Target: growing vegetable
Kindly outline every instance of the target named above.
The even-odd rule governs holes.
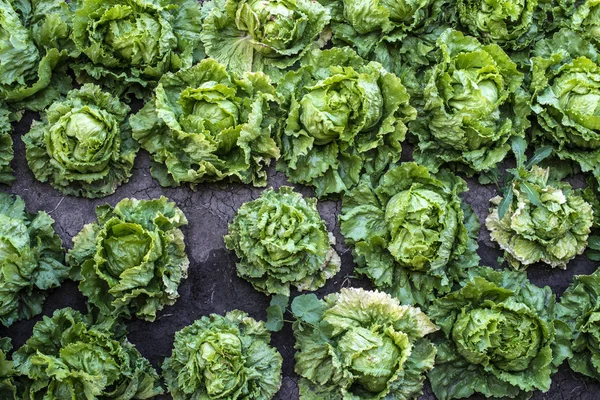
[[[471,208],[460,200],[459,194],[467,190],[466,183],[460,178],[446,171],[432,176],[426,168],[411,162],[390,169],[376,185],[364,180],[344,198],[340,220],[341,232],[347,243],[353,246],[353,252],[358,271],[371,279],[376,287],[386,291],[406,304],[418,304],[425,308],[434,297],[450,291],[453,285],[466,277],[467,269],[478,264],[476,239],[479,229],[479,223]]]
[[[0,0],[0,102],[4,101],[15,111],[27,110],[40,111],[71,89],[71,80],[66,73],[67,63],[65,62],[69,56],[75,56],[74,49],[69,39],[71,29],[69,3],[63,0],[48,0],[24,1]]]
[[[549,183],[549,170],[534,166],[528,171],[521,172],[520,177],[510,184],[510,189],[504,196],[509,196],[500,210],[503,197],[497,196],[490,200],[494,207],[486,219],[486,225],[490,232],[492,240],[496,241],[505,252],[504,258],[514,269],[524,269],[529,265],[541,261],[553,267],[565,268],[571,259],[584,252],[593,222],[593,213],[591,205],[573,191],[568,183]]]
[[[331,36],[325,28],[331,19],[328,11],[316,1],[302,0],[212,0],[203,4],[202,12],[206,16],[202,26],[203,30],[200,35],[208,55],[225,65],[232,73],[241,74],[251,71],[264,71],[272,74],[283,75],[276,70],[290,67],[312,48],[321,48]]]
[[[537,119],[537,124],[533,132],[533,142],[537,144],[548,144],[554,147],[556,155],[561,159],[576,162],[584,172],[592,172],[596,178],[600,180],[600,127],[597,122],[600,117],[600,68],[597,50],[579,34],[570,31],[562,30],[551,37],[539,42],[536,46],[532,60],[532,80],[531,84],[532,100],[532,107]]]
[[[302,377],[299,382],[301,399],[415,399],[421,394],[426,372],[433,367],[436,349],[425,336],[439,329],[417,308],[400,305],[397,300],[384,293],[354,288],[343,288],[341,292],[328,295],[324,300],[318,300],[315,295],[304,295],[296,297],[292,303],[292,311],[296,318],[293,326],[296,339],[295,372]]]
[[[42,182],[48,182],[63,194],[94,198],[101,197],[114,193],[118,186],[128,181],[139,146],[132,138],[128,119],[129,107],[111,94],[92,84],[86,84],[80,88],[69,92],[66,99],[54,103],[48,108],[40,121],[34,121],[29,132],[23,137],[26,147],[27,162],[35,177]]]
[[[269,345],[270,335],[263,322],[255,320],[242,311],[234,310],[223,316],[215,314],[203,317],[176,333],[174,347],[171,357],[167,358],[163,365],[163,372],[167,386],[174,400],[213,399],[221,398],[234,400],[243,399],[270,400],[277,392],[281,384],[281,375],[282,357],[275,348]]]
[[[399,78],[388,72],[378,63],[365,61],[349,48],[335,48],[330,50],[310,52],[301,62],[299,70],[288,72],[278,85],[278,91],[285,97],[284,108],[287,114],[280,140],[282,156],[277,170],[284,171],[291,182],[314,186],[318,197],[343,193],[357,185],[362,174],[369,175],[375,182],[385,170],[400,159],[401,145],[405,138],[408,122],[416,118],[416,111],[409,103],[409,96]]]
[[[571,348],[573,352],[573,357],[569,359],[569,365],[575,371],[598,380],[600,379],[600,365],[598,361],[600,354],[599,342],[600,334],[598,321],[600,315],[599,311],[598,297],[600,293],[600,275],[596,272],[590,275],[581,275],[575,276],[574,280],[561,297],[561,301],[557,308],[558,318],[568,326],[571,340]]]
[[[185,252],[184,236],[179,227],[188,224],[183,213],[173,202],[169,202],[165,197],[152,200],[122,199],[114,208],[108,205],[96,207],[97,222],[85,225],[80,233],[73,238],[73,248],[67,253],[67,260],[72,269],[72,277],[80,282],[79,289],[86,296],[89,303],[97,308],[102,315],[130,317],[135,314],[138,318],[153,321],[156,317],[156,313],[166,305],[173,305],[179,296],[178,287],[182,279],[186,278],[189,262]]]
[[[237,212],[233,221],[229,226],[229,234],[224,237],[227,248],[235,251],[240,260],[236,265],[238,275],[251,283],[255,289],[268,294],[278,294],[289,296],[291,285],[301,291],[306,290],[313,291],[325,285],[326,281],[340,270],[341,261],[334,248],[335,240],[318,213],[316,199],[304,199],[301,194],[295,193],[291,187],[282,186],[279,190],[267,189],[259,199],[243,204]]]
[[[159,377],[148,361],[124,338],[116,338],[113,332],[103,325],[94,325],[90,318],[70,308],[56,310],[52,317],[46,317],[34,326],[32,336],[14,355],[15,369],[31,380],[24,398],[56,400],[68,399],[113,399],[117,400],[150,399],[164,392],[158,381]]]
[[[470,175],[491,169],[503,160],[509,151],[511,138],[524,136],[529,123],[527,118],[529,114],[528,97],[522,88],[523,74],[518,71],[516,65],[497,44],[481,45],[475,37],[465,36],[456,30],[448,29],[437,39],[437,45],[441,52],[441,61],[429,70],[425,78],[424,107],[420,118],[410,125],[418,141],[413,154],[415,161],[436,172],[443,164],[463,171]]]
[[[188,67],[204,57],[200,39],[201,23],[200,4],[195,0],[176,1],[172,0],[81,0],[75,12],[73,23],[73,41],[84,56],[72,66],[80,82],[94,82],[102,85],[115,94],[133,92],[138,98],[148,92],[144,89],[152,88],[164,73]]]
[[[528,398],[533,390],[547,391],[551,383],[551,377],[565,358],[570,356],[568,341],[568,327],[555,317],[555,298],[549,287],[539,288],[529,282],[524,272],[505,270],[501,272],[484,267],[472,270],[472,277],[463,288],[434,301],[427,313],[444,333],[444,338],[434,342],[438,350],[435,366],[428,374],[435,396],[441,400],[470,397],[473,393],[480,393],[487,397],[518,398]]]
[[[17,321],[30,318],[41,313],[43,304],[48,290],[60,286],[62,281],[68,276],[69,270],[64,264],[64,251],[60,237],[56,234],[52,226],[54,221],[47,213],[40,211],[36,214],[31,214],[25,211],[25,202],[19,197],[0,192],[0,322],[5,326],[9,326]]]
[[[207,59],[188,69],[166,74],[161,78],[154,97],[131,120],[134,137],[153,157],[151,172],[162,186],[178,186],[186,182],[195,187],[196,183],[226,180],[232,180],[262,186],[266,185],[266,174],[264,166],[269,164],[271,159],[279,157],[279,151],[271,135],[276,121],[272,108],[278,104],[279,99],[268,77],[262,73],[246,72],[240,75],[230,74],[223,65],[212,59]]]
[[[12,169],[10,164],[14,157],[13,142],[11,137],[12,127],[9,119],[10,113],[0,102],[0,183],[9,185],[15,180]]]
[[[595,45],[596,49],[600,49],[600,2],[597,0],[586,0],[582,1],[566,0],[558,1],[560,13],[555,16],[565,28],[573,30]]]
[[[0,398],[7,400],[17,400],[20,398],[17,396],[22,394],[20,382],[16,378],[18,374],[14,367],[13,362],[8,359],[7,355],[12,348],[11,342],[10,338],[0,338]]]

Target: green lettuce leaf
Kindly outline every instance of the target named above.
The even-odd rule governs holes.
[[[299,70],[288,72],[278,85],[278,90],[284,97],[284,108],[287,114],[279,139],[282,156],[277,167],[279,171],[284,171],[291,182],[314,186],[317,197],[340,194],[357,185],[361,175],[369,175],[375,182],[385,170],[399,160],[401,155],[401,144],[405,138],[408,122],[416,118],[416,111],[409,103],[409,95],[398,77],[388,72],[378,63],[365,61],[349,48],[335,48],[330,50],[310,52],[302,59]]]
[[[417,308],[400,305],[397,300],[384,293],[354,288],[344,288],[339,292],[327,296],[321,301],[309,295],[297,296],[292,303],[292,309],[296,318],[293,327],[296,340],[295,371],[300,377],[300,397],[307,400],[376,399],[415,399],[421,394],[426,372],[433,367],[436,349],[425,336],[439,329]],[[304,314],[298,314],[295,310],[306,308],[297,304],[307,302],[315,304],[316,320],[312,321]]]
[[[571,340],[571,348],[573,352],[573,357],[569,359],[569,365],[575,371],[600,381],[600,305],[598,301],[600,294],[600,275],[597,271],[590,275],[581,275],[575,276],[573,281],[561,297],[560,303],[557,308],[558,318],[568,326]]]
[[[444,171],[435,176],[430,174],[426,168],[411,162],[402,164],[389,170],[375,186],[364,180],[344,197],[340,220],[341,232],[347,244],[352,245],[355,262],[358,266],[356,270],[370,278],[375,286],[408,304],[417,304],[424,307],[436,296],[449,292],[454,284],[464,279],[469,268],[478,265],[479,259],[476,252],[479,224],[476,216],[468,205],[462,203],[459,194],[467,190],[467,185],[461,178]]]
[[[74,279],[80,280],[79,289],[88,298],[88,302],[99,310],[102,315],[131,317],[134,313],[138,318],[153,321],[156,317],[156,313],[166,305],[173,305],[179,296],[178,287],[182,279],[186,279],[189,262],[185,252],[184,236],[179,227],[188,224],[183,213],[173,202],[169,202],[164,196],[159,199],[150,200],[122,199],[114,208],[108,205],[98,206],[96,210],[98,221],[84,226],[81,232],[73,238],[73,248],[67,253],[67,261],[72,268],[71,274]]]
[[[560,22],[561,26],[576,32],[587,40],[595,45],[596,49],[600,49],[600,1],[596,0],[585,0],[581,1],[569,0],[558,0],[559,7],[555,7],[555,19]]]
[[[166,74],[161,78],[154,97],[135,115],[131,117],[133,136],[153,157],[151,172],[162,186],[179,186],[183,183],[189,183],[194,189],[197,183],[227,180],[253,184],[257,186],[265,186],[267,177],[264,168],[274,158],[279,157],[279,150],[271,136],[276,120],[271,109],[280,101],[268,77],[262,73],[245,73],[241,75],[230,74],[223,65],[212,59],[207,59],[188,69]]]
[[[235,310],[227,313],[224,317],[216,314],[205,316],[176,333],[172,355],[166,359],[162,367],[167,386],[174,400],[218,399],[228,399],[232,400],[243,399],[270,400],[276,394],[281,385],[281,377],[282,357],[275,348],[270,346],[270,335],[263,322],[255,320],[242,311]]]
[[[111,400],[150,399],[162,393],[158,375],[149,362],[125,338],[117,339],[112,331],[101,325],[94,325],[89,318],[70,308],[56,310],[52,317],[46,317],[34,326],[32,335],[22,347],[14,353],[14,365],[16,370],[31,380],[24,399],[64,400],[69,399],[100,399]]]
[[[69,38],[71,32],[70,13],[70,4],[63,0],[26,0],[20,1],[0,0],[0,102],[4,101],[15,111],[27,110],[40,111],[71,89],[71,80],[66,73],[68,57],[77,55]]]
[[[0,397],[4,400],[18,400],[23,398],[23,380],[20,375],[14,367],[13,361],[9,360],[7,355],[12,348],[11,342],[10,338],[0,338]]]
[[[82,60],[72,65],[79,82],[95,82],[107,88],[114,94],[132,93],[139,99],[152,88],[166,71],[176,71],[190,66],[204,56],[200,42],[201,18],[200,4],[195,0],[176,1],[172,0],[80,0],[73,19],[73,41],[84,56]]]
[[[229,70],[236,74],[252,71],[264,71],[277,77],[283,74],[277,69],[284,69],[292,65],[310,49],[323,47],[329,36],[325,28],[331,18],[326,9],[316,1],[304,0],[212,0],[203,4],[202,12],[205,17],[201,39],[209,56],[226,65]]]
[[[509,151],[511,138],[524,136],[529,124],[527,117],[529,113],[528,97],[521,87],[524,78],[508,55],[497,44],[481,45],[475,37],[466,36],[450,28],[437,39],[437,46],[441,52],[442,59],[429,70],[425,79],[423,116],[410,125],[418,141],[413,156],[415,161],[435,172],[444,164],[472,175],[476,172],[486,171],[494,167],[504,159]]]
[[[10,113],[0,102],[0,183],[10,185],[15,179],[12,168],[10,164],[14,156],[13,143],[11,135],[12,129],[10,122]]]
[[[568,183],[548,183],[549,170],[534,166],[528,173],[513,182],[508,190],[512,190],[513,196],[503,217],[499,218],[499,206],[503,199],[500,195],[490,200],[493,206],[486,220],[486,225],[490,232],[491,237],[505,252],[504,257],[514,269],[525,269],[528,265],[538,262],[543,262],[553,267],[566,268],[568,262],[576,256],[584,252],[594,219],[592,206],[574,192]]]
[[[42,312],[42,305],[47,295],[47,290],[60,286],[61,282],[68,276],[69,270],[64,264],[64,251],[60,237],[55,233],[53,226],[54,220],[43,211],[33,214],[26,212],[24,201],[18,196],[14,197],[5,193],[0,193],[0,322],[5,326],[9,326],[16,321],[30,318]]]
[[[340,270],[341,260],[333,247],[335,240],[318,213],[316,199],[304,199],[301,194],[295,193],[291,187],[284,186],[276,191],[272,189],[266,190],[259,199],[243,204],[237,212],[229,228],[229,234],[224,237],[226,248],[235,251],[240,260],[236,265],[238,275],[251,283],[255,289],[268,294],[278,294],[289,296],[291,285],[301,291],[306,290],[313,291],[321,287]]]
[[[92,84],[86,84],[80,88],[69,92],[66,99],[53,103],[42,116],[42,121],[34,121],[29,132],[23,137],[26,147],[26,155],[29,166],[36,178],[42,182],[48,182],[63,194],[95,198],[113,194],[119,185],[128,181],[139,146],[132,138],[128,119],[129,107],[111,94]]]
[[[551,378],[565,358],[569,357],[568,327],[556,318],[555,297],[549,287],[539,288],[529,282],[524,272],[512,271],[495,271],[486,267],[472,269],[471,278],[464,287],[442,298],[435,300],[427,313],[444,333],[444,337],[435,341],[438,352],[435,365],[428,375],[435,396],[441,400],[468,397],[475,393],[480,393],[487,397],[516,398],[528,398],[533,390],[547,391],[550,387]]]

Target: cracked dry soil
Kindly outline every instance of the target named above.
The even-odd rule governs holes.
[[[134,319],[127,323],[129,339],[158,369],[164,358],[170,355],[175,332],[204,315],[215,313],[221,314],[236,308],[247,312],[256,319],[265,319],[269,298],[253,289],[249,283],[237,277],[235,270],[236,256],[225,248],[222,237],[239,206],[260,196],[264,189],[238,184],[200,184],[194,192],[189,187],[163,188],[150,176],[148,155],[144,150],[139,153],[130,181],[119,188],[114,195],[94,200],[63,196],[49,185],[36,181],[27,166],[24,145],[20,138],[28,129],[36,114],[28,113],[14,128],[13,137],[15,152],[13,164],[17,179],[12,187],[2,186],[0,190],[20,195],[26,200],[28,211],[46,210],[55,220],[55,229],[63,240],[65,248],[71,248],[71,240],[85,224],[95,220],[95,206],[106,203],[113,205],[125,197],[148,199],[163,195],[176,202],[188,218],[190,224],[182,228],[186,238],[186,248],[190,260],[189,277],[179,286],[180,297],[175,305],[165,308],[153,323]],[[342,270],[315,294],[320,297],[346,286],[371,288],[369,281],[354,275],[351,251],[344,244],[336,222],[341,203],[333,201],[320,201],[318,210],[337,239],[336,248],[342,259]],[[535,392],[533,399],[600,399],[600,383],[572,372],[565,362],[553,379],[552,386],[547,393]],[[592,273],[597,266],[581,255],[570,263],[567,270],[560,270],[538,265],[528,268],[529,279],[536,285],[549,285],[558,296],[566,289],[574,275]],[[272,335],[272,344],[277,347],[284,359],[282,387],[275,400],[298,400],[297,377],[294,373],[294,341],[290,324],[286,324],[283,330]],[[85,312],[85,299],[78,291],[76,284],[66,280],[61,287],[51,292],[44,306],[43,315],[51,315],[56,309],[68,306]],[[490,198],[496,195],[495,187],[478,185],[474,180],[468,180],[470,191],[463,195],[463,199],[473,206],[482,222],[486,218]],[[18,322],[9,328],[0,327],[0,336],[10,336],[16,349],[30,337],[34,324],[41,319],[41,315],[31,320]],[[502,254],[490,240],[486,228],[482,227],[479,237],[479,253],[482,265],[497,267],[497,258]],[[269,170],[269,186],[277,187],[288,184],[284,176],[271,166]],[[421,399],[435,399],[427,383]],[[296,190],[307,196],[312,195],[312,189],[296,185]],[[406,150],[402,160],[409,160],[410,152]],[[172,399],[169,395],[163,395],[160,400]]]

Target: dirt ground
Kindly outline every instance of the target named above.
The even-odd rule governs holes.
[[[92,200],[63,196],[49,185],[36,181],[27,166],[21,135],[27,132],[34,114],[27,114],[14,130],[15,156],[13,163],[17,179],[12,187],[0,186],[0,190],[20,195],[26,200],[28,211],[46,210],[55,220],[55,228],[63,240],[65,248],[71,248],[71,240],[85,224],[95,220],[94,206],[106,203],[113,205],[125,197],[149,199],[163,195],[176,202],[188,218],[190,224],[183,227],[190,264],[189,277],[179,286],[180,297],[174,306],[166,307],[154,323],[137,320],[128,322],[129,339],[157,368],[170,353],[175,332],[204,315],[238,309],[244,310],[257,319],[265,319],[269,298],[253,289],[249,283],[237,277],[235,270],[236,255],[226,249],[222,239],[235,212],[243,203],[258,198],[263,189],[238,184],[216,185],[199,185],[195,192],[187,187],[162,189],[149,173],[148,153],[140,151],[130,181],[120,187],[114,195],[102,199]],[[321,201],[319,205],[319,212],[337,238],[336,248],[342,259],[342,270],[316,293],[319,297],[347,286],[370,288],[370,282],[354,275],[351,251],[344,244],[336,222],[341,203],[332,201]],[[600,399],[600,384],[570,371],[565,363],[554,377],[552,386],[547,393],[535,392],[533,399]],[[564,291],[574,275],[591,273],[597,267],[584,257],[579,257],[570,263],[567,270],[558,270],[539,265],[529,268],[528,273],[532,282],[538,285],[549,285],[558,296]],[[290,324],[286,324],[283,330],[272,335],[272,342],[282,354],[284,361],[282,387],[276,398],[282,400],[298,399],[297,378],[293,371],[294,341]],[[85,311],[85,299],[78,291],[75,283],[67,280],[60,288],[53,291],[45,302],[43,315],[51,315],[54,310],[68,306]],[[493,186],[481,186],[470,180],[470,191],[463,196],[465,201],[472,205],[483,222],[488,211],[489,201],[496,193]],[[8,328],[0,327],[0,336],[11,336],[15,348],[20,347],[31,335],[33,325],[40,320],[39,316],[31,320],[19,322]],[[479,239],[479,252],[483,265],[497,266],[497,258],[502,254],[490,240],[486,228],[482,227]],[[271,167],[269,171],[269,186],[276,187],[288,184],[284,176]],[[435,399],[427,385],[421,399]],[[297,190],[306,196],[312,195],[312,189],[298,186]],[[408,160],[410,155],[405,153],[402,160]],[[171,399],[167,394],[159,399]]]

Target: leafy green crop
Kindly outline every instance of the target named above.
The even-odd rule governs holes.
[[[463,288],[433,302],[427,313],[435,323],[441,327],[445,337],[435,342],[438,351],[435,367],[428,374],[435,396],[441,400],[468,397],[477,392],[487,397],[517,398],[528,398],[532,390],[548,391],[551,383],[551,376],[570,353],[568,342],[568,326],[555,319],[555,297],[549,287],[539,288],[528,281],[524,272],[506,270],[501,272],[483,267],[472,270],[472,277]]]
[[[593,213],[591,205],[573,191],[568,183],[549,183],[549,170],[534,166],[529,170],[520,172],[519,178],[510,183],[509,188],[504,194],[505,200],[499,195],[490,200],[494,206],[486,220],[486,225],[490,232],[492,240],[496,241],[505,252],[505,258],[513,268],[520,269],[540,261],[555,267],[566,268],[567,263],[576,256],[584,252],[593,222]]]
[[[10,123],[10,113],[0,102],[0,183],[6,184],[10,184],[15,180],[12,169],[10,164],[14,156],[12,136],[11,138],[12,127]]]
[[[114,193],[118,186],[129,179],[135,158],[139,147],[132,137],[128,119],[129,107],[111,94],[92,84],[86,84],[80,88],[69,92],[66,99],[54,103],[46,110],[41,122],[34,121],[29,132],[23,137],[26,147],[26,155],[29,166],[36,178],[42,182],[48,182],[63,194],[95,198]]]
[[[537,118],[537,125],[533,132],[533,142],[537,144],[549,144],[553,146],[559,158],[576,162],[584,172],[591,171],[600,182],[600,85],[600,69],[598,53],[595,48],[578,34],[571,31],[562,30],[553,36],[538,43],[534,51],[536,57],[532,57],[532,75],[531,90],[533,95],[531,106]]]
[[[25,202],[18,196],[14,197],[8,194],[0,192],[0,322],[5,326],[9,326],[16,321],[30,318],[42,312],[42,305],[46,297],[46,291],[59,286],[64,279],[68,277],[69,270],[64,264],[64,252],[61,239],[55,232],[53,226],[54,220],[42,210],[36,214],[31,214],[25,211]]]
[[[93,82],[101,84],[110,89],[111,93],[118,94],[133,92],[138,98],[146,93],[143,88],[152,87],[165,72],[187,67],[204,57],[200,39],[201,24],[200,5],[196,0],[80,0],[73,21],[73,39],[77,47],[85,56],[72,66],[80,82]]]
[[[243,204],[237,212],[233,221],[229,226],[229,234],[224,237],[227,248],[235,251],[240,260],[237,264],[237,272],[239,276],[249,281],[255,289],[268,294],[281,294],[289,297],[291,285],[300,290],[316,290],[322,286],[340,270],[341,260],[332,246],[335,242],[333,235],[329,233],[317,210],[317,199],[305,199],[299,194],[294,192],[293,188],[284,186],[277,190],[267,189],[259,199]]]
[[[598,301],[600,294],[600,273],[596,272],[590,275],[581,275],[575,276],[574,280],[561,297],[561,301],[557,308],[558,318],[569,327],[571,338],[571,348],[573,352],[573,357],[569,359],[569,365],[574,371],[596,379],[600,381],[600,329],[599,325],[600,317],[600,305]]]
[[[235,180],[260,186],[266,185],[266,172],[262,169],[274,158],[279,157],[279,151],[271,135],[276,121],[270,110],[280,101],[268,77],[262,73],[244,73],[240,75],[230,74],[223,65],[208,58],[191,68],[174,73],[166,73],[159,82],[154,99],[148,102],[142,110],[131,118],[134,138],[139,141],[142,147],[150,152],[154,161],[151,170],[153,176],[164,186],[177,186],[188,182],[194,187],[197,183],[224,180]]]
[[[150,399],[162,393],[158,375],[149,362],[125,339],[116,339],[113,331],[102,325],[94,325],[89,317],[69,308],[56,310],[52,317],[46,317],[34,326],[32,336],[14,355],[15,368],[30,380],[24,399],[62,400],[69,399],[96,399],[111,400]]]
[[[281,375],[282,357],[275,348],[269,345],[270,335],[263,322],[255,320],[242,311],[235,310],[227,313],[224,317],[216,314],[205,316],[176,333],[174,347],[171,357],[167,358],[162,366],[165,381],[174,400],[216,399],[240,400],[245,399],[270,400],[277,392],[281,384]]]
[[[10,338],[0,338],[0,397],[4,400],[18,400],[22,395],[22,387],[21,380],[18,376],[18,372],[14,369],[14,363],[8,359],[7,355],[12,348],[11,342]]]
[[[558,0],[559,7],[555,8],[559,11],[555,17],[564,28],[571,29],[581,35],[595,45],[597,49],[600,49],[600,1],[596,0],[585,0],[581,1],[571,0]]]
[[[411,125],[411,130],[418,138],[413,156],[415,161],[435,172],[443,165],[447,164],[469,174],[489,170],[505,158],[510,149],[510,138],[523,137],[529,125],[527,118],[529,114],[528,97],[521,87],[524,78],[508,55],[497,44],[482,45],[474,38],[450,29],[441,34],[436,43],[441,52],[441,60],[427,72],[425,79],[423,114]]]
[[[330,36],[325,28],[330,19],[328,11],[316,1],[304,0],[212,0],[203,4],[202,12],[205,16],[201,38],[208,55],[226,65],[229,70],[237,74],[252,71],[268,71],[270,75],[279,76],[283,74],[276,71],[291,66],[312,48],[321,48]]]
[[[90,304],[98,308],[101,314],[114,316],[121,315],[128,317],[135,314],[138,318],[153,321],[157,312],[165,306],[174,304],[179,295],[177,290],[182,279],[186,278],[189,262],[185,252],[184,236],[179,227],[188,224],[184,214],[173,202],[169,202],[164,196],[159,199],[150,200],[122,199],[114,208],[108,205],[98,206],[96,210],[98,221],[84,226],[81,232],[73,238],[73,248],[67,253],[67,261],[72,267],[72,278],[81,281],[79,288]]]
[[[361,175],[366,174],[375,180],[392,164],[398,161],[401,155],[401,144],[405,138],[408,122],[416,118],[416,111],[409,103],[409,96],[399,78],[388,72],[378,63],[365,61],[349,48],[335,48],[330,50],[309,52],[301,61],[299,70],[288,72],[278,85],[278,90],[285,98],[284,107],[287,113],[280,139],[282,156],[277,170],[284,171],[291,182],[315,186],[317,197],[342,193],[356,186]]]
[[[71,11],[68,3],[63,0],[0,0],[0,102],[5,101],[14,109],[18,111],[24,109],[40,111],[71,89],[71,80],[66,73],[67,57],[76,55],[69,37],[71,31],[70,16]]]
[[[478,264],[479,258],[476,253],[479,224],[476,216],[469,206],[461,202],[459,194],[467,190],[466,183],[460,178],[445,171],[433,176],[425,168],[414,163],[404,163],[389,170],[375,186],[364,180],[344,198],[340,217],[341,232],[347,243],[352,245],[357,271],[368,276],[377,288],[382,289],[408,304],[418,304],[424,307],[437,295],[450,291],[453,284],[465,278],[467,269]]]
[[[296,318],[293,326],[296,339],[295,372],[302,377],[299,383],[301,398],[305,400],[338,399],[415,399],[421,394],[426,372],[433,367],[436,349],[425,336],[439,329],[417,308],[401,305],[387,294],[353,288],[343,288],[341,292],[328,295],[321,301],[314,295],[297,296],[292,303],[292,311]]]

